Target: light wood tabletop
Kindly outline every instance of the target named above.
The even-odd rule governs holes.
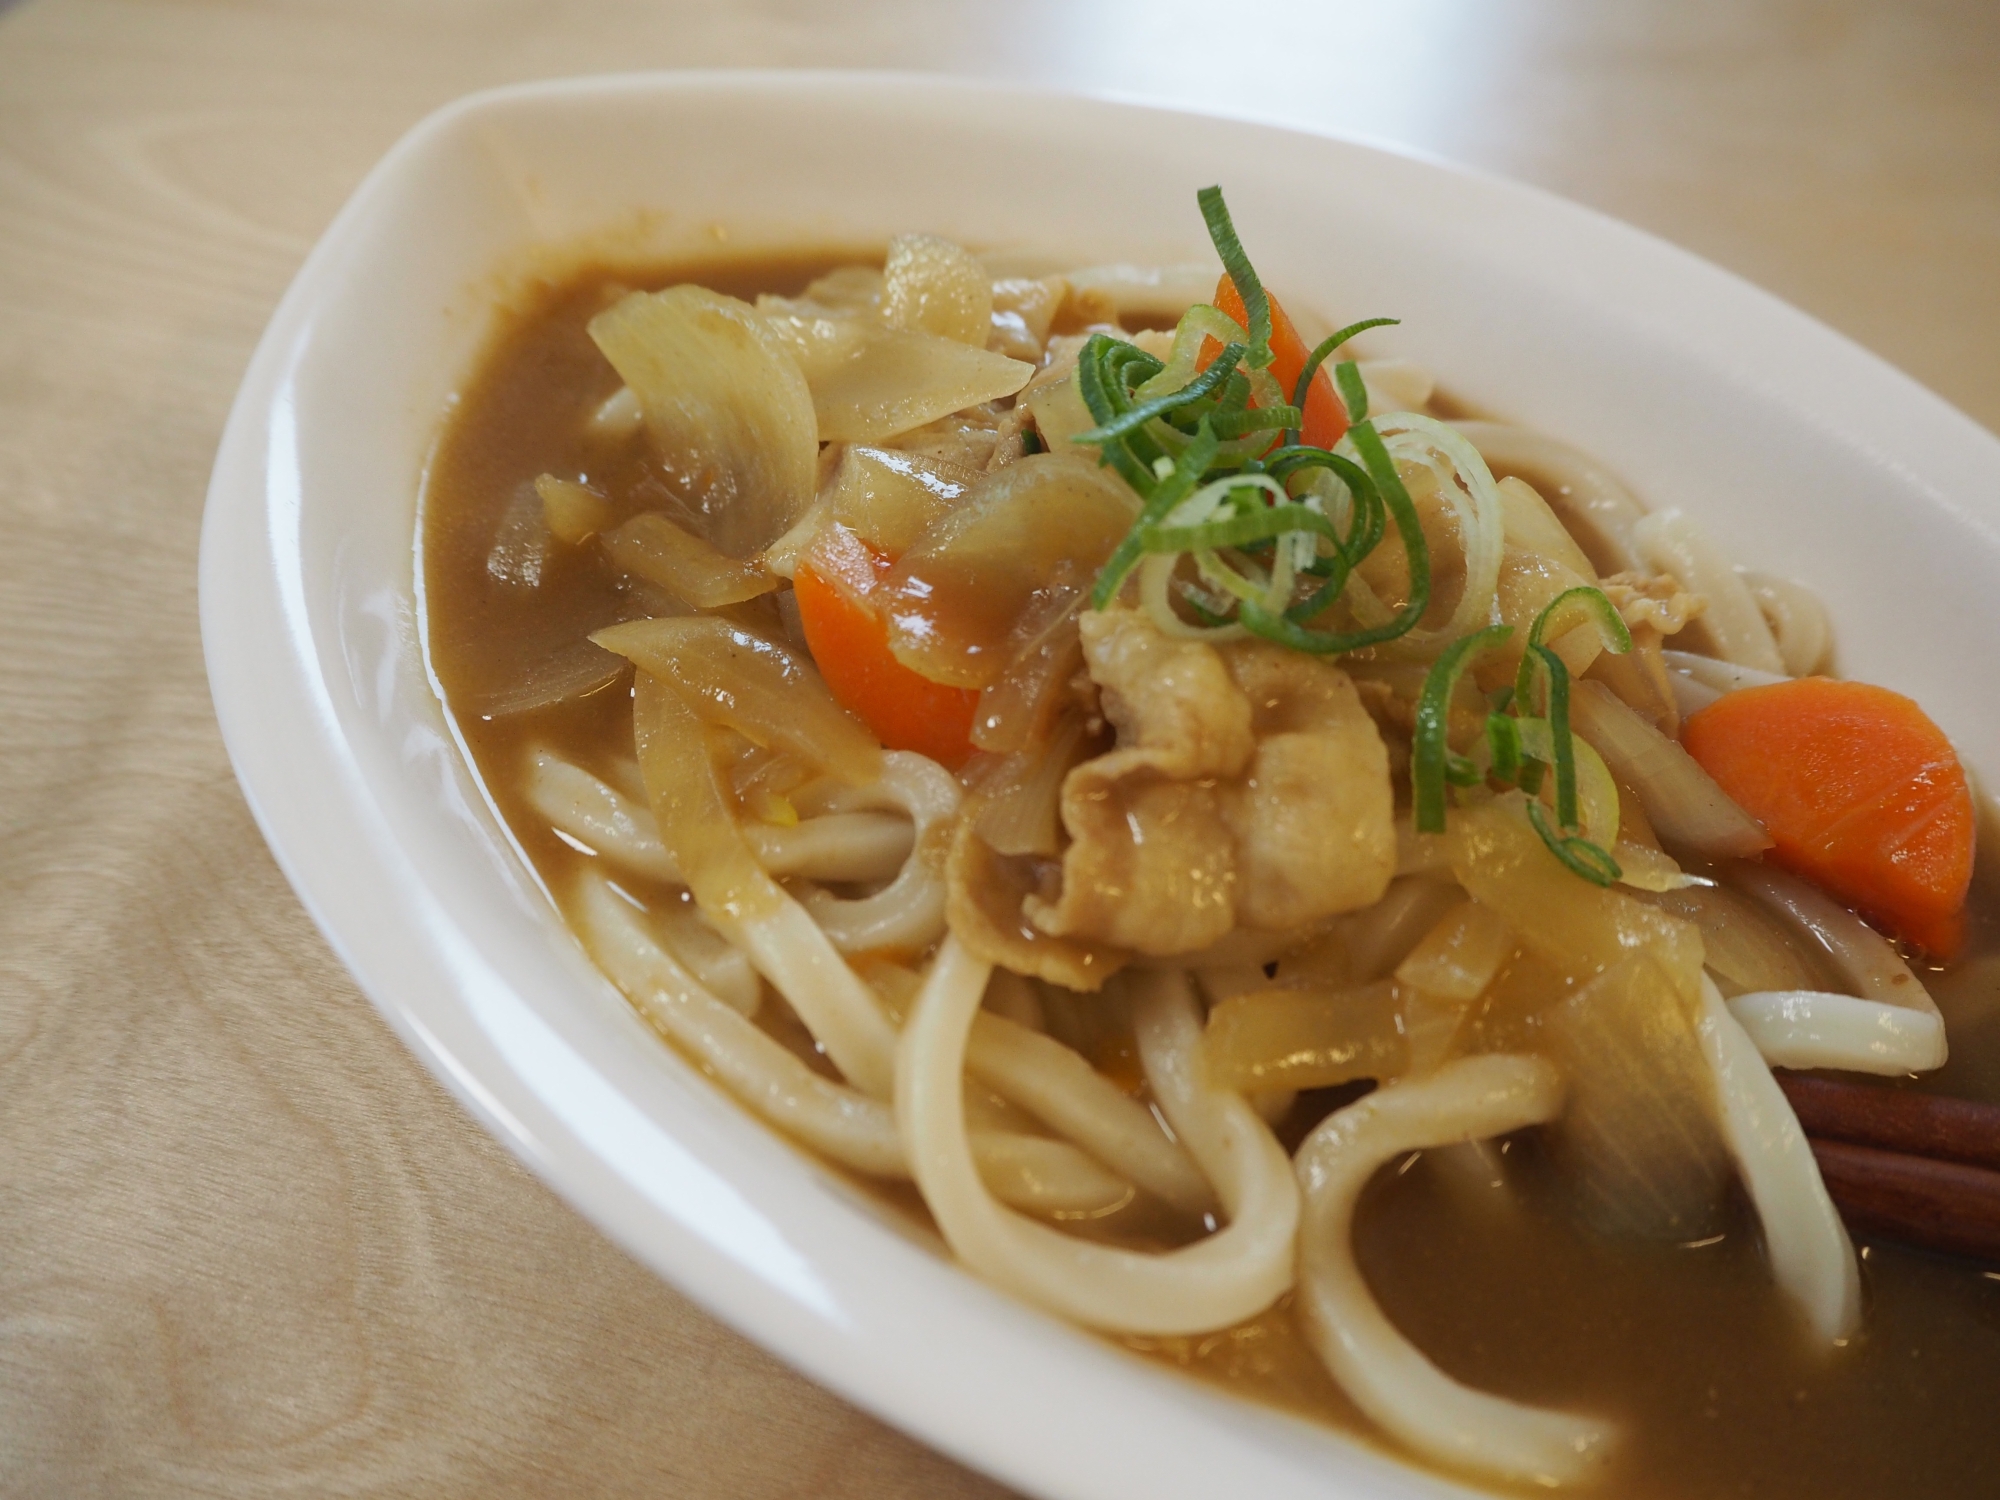
[[[1567,0],[1290,0],[1237,12],[1175,0],[1027,0],[1004,9],[957,0],[584,0],[544,7],[513,0],[34,0],[0,13],[0,1035],[0,1495],[972,1496],[995,1488],[813,1386],[706,1316],[610,1245],[488,1139],[400,1046],[331,956],[267,853],[234,783],[210,710],[196,623],[195,560],[204,485],[228,405],[262,325],[313,241],[372,162],[417,119],[457,94],[507,81],[592,71],[729,66],[912,68],[1016,78],[1263,116],[1368,136],[1530,181],[1632,221],[1764,284],[1897,364],[1990,427],[2000,425],[2000,19],[1990,0]]]

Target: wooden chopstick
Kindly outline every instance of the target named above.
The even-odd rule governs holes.
[[[2000,1107],[1884,1087],[1802,1075],[1779,1070],[1775,1075],[1808,1137],[1830,1195],[1845,1220],[1856,1230],[1929,1248],[2000,1263]]]

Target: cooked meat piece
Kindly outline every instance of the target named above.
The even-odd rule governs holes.
[[[1260,642],[1213,645],[1167,637],[1139,610],[1116,608],[1083,616],[1081,630],[1086,662],[1119,739],[1115,749],[1075,768],[1063,784],[1062,817],[1072,841],[1063,855],[1060,896],[1027,895],[1021,909],[1035,927],[1054,936],[1105,943],[1160,957],[1207,948],[1236,927],[1290,928],[1378,900],[1394,869],[1392,801],[1386,750],[1350,679],[1327,663]]]

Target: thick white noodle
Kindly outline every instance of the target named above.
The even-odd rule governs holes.
[[[888,806],[907,816],[914,828],[914,841],[894,878],[883,889],[863,898],[843,899],[821,889],[804,892],[803,903],[836,947],[849,953],[894,950],[916,953],[928,949],[944,932],[947,891],[943,871],[943,827],[957,814],[963,794],[956,779],[935,762],[913,752],[893,751],[884,755],[881,778],[864,791],[879,806]],[[846,817],[867,817],[867,813],[848,813]]]
[[[684,902],[653,909],[654,925],[661,944],[710,991],[744,1015],[754,1019],[763,1001],[763,983],[747,955],[716,931],[689,898]]]
[[[1809,675],[1823,666],[1832,645],[1832,631],[1823,604],[1812,590],[1794,580],[1746,569],[1741,576],[1759,606],[1774,637],[1786,672],[1793,676]]]
[[[1209,1087],[1201,1052],[1201,1025],[1184,975],[1156,973],[1135,976],[1137,1032],[1148,1079],[1168,1121],[1210,1180],[1230,1222],[1220,1232],[1182,1249],[1153,1255],[1073,1238],[1003,1208],[981,1184],[968,1148],[960,1082],[968,1038],[991,968],[948,935],[902,1033],[897,1068],[896,1114],[916,1180],[946,1240],[967,1267],[1005,1289],[1082,1324],[1110,1331],[1161,1335],[1204,1332],[1231,1325],[1262,1311],[1290,1286],[1299,1194],[1282,1149],[1241,1097]]]
[[[531,808],[559,832],[585,845],[613,865],[668,883],[684,883],[671,853],[663,845],[650,809],[622,791],[550,751],[538,748],[530,753],[527,799]],[[891,879],[908,860],[915,837],[910,819],[900,812],[845,811],[807,819],[791,827],[746,822],[742,832],[759,862],[770,875],[830,881],[868,882]]]
[[[1924,1013],[1941,1021],[1941,1015],[1930,993],[1887,939],[1848,909],[1800,878],[1763,864],[1739,864],[1728,869],[1729,882],[1762,902],[1827,952],[1841,978],[1850,983],[1859,997]]]
[[[1295,1163],[1305,1200],[1301,1230],[1298,1305],[1310,1340],[1336,1379],[1366,1414],[1409,1447],[1431,1459],[1502,1481],[1553,1487],[1585,1480],[1603,1460],[1615,1434],[1610,1424],[1589,1417],[1529,1406],[1467,1387],[1442,1372],[1398,1331],[1375,1302],[1354,1258],[1350,1231],[1360,1194],[1379,1167],[1405,1153],[1486,1139],[1554,1118],[1564,1093],[1559,1072],[1545,1060],[1528,1056],[1488,1055],[1457,1060],[1422,1079],[1388,1085],[1322,1121],[1302,1144]]]
[[[1154,1115],[1063,1043],[985,1010],[974,1019],[968,1051],[968,1067],[982,1082],[1082,1147],[1123,1176],[1177,1208],[1196,1215],[1214,1210],[1217,1201],[1207,1182],[1185,1151],[1165,1134]]]
[[[787,1000],[846,1079],[867,1095],[887,1101],[895,1092],[895,1033],[877,995],[847,964],[809,913],[787,894],[774,888],[775,898],[752,917],[742,918],[711,910],[710,920],[748,953],[753,964]]]
[[[1720,1130],[1760,1220],[1774,1278],[1820,1340],[1841,1345],[1856,1332],[1861,1314],[1859,1274],[1852,1245],[1829,1196],[1797,1118],[1748,1033],[1734,1017],[1711,979],[1705,973],[1695,1029],[1714,1076]]]
[[[1798,1069],[1830,1068],[1894,1076],[1937,1069],[1947,1060],[1948,1050],[1943,1019],[1935,1013],[1846,996],[1813,991],[1764,991],[1736,995],[1726,1002],[1768,1065]]]
[[[593,871],[578,886],[577,912],[580,935],[595,962],[643,1015],[741,1103],[778,1130],[833,1161],[869,1176],[905,1178],[910,1174],[893,1115],[885,1105],[812,1070],[800,1058],[709,991],[648,933],[639,914]],[[977,1132],[971,1140],[982,1178],[1005,1202],[1046,1213],[1100,1212],[1128,1198],[1131,1190],[1067,1142],[1003,1132]]]
[[[1702,595],[1707,604],[1697,621],[1722,659],[1769,673],[1783,673],[1785,664],[1765,617],[1751,590],[1710,537],[1683,511],[1672,509],[1649,514],[1634,529],[1634,539],[1649,568],[1672,574],[1686,590]]]
[[[1634,496],[1590,455],[1530,429],[1485,421],[1463,421],[1452,424],[1474,445],[1492,468],[1515,474],[1531,482],[1602,575],[1641,569],[1643,562],[1632,531],[1646,512]]]

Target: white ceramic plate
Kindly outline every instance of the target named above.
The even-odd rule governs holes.
[[[249,803],[301,899],[387,1020],[485,1125],[602,1230],[737,1328],[881,1416],[1004,1480],[1051,1497],[1436,1496],[1460,1492],[1357,1443],[1154,1369],[974,1282],[768,1133],[669,1052],[582,957],[489,808],[445,719],[419,651],[412,545],[416,493],[441,412],[478,349],[493,288],[531,249],[593,237],[664,252],[790,242],[880,243],[896,231],[925,230],[1076,263],[1205,257],[1194,189],[1221,180],[1267,282],[1334,321],[1388,312],[1406,321],[1378,346],[1425,360],[1463,397],[1588,448],[1655,503],[1687,506],[1745,563],[1811,580],[1833,607],[1845,673],[1892,684],[1924,701],[1990,778],[2000,714],[2000,441],[1877,359],[1757,290],[1648,236],[1537,192],[1350,143],[1248,123],[959,81],[785,73],[644,76],[555,83],[481,94],[417,127],[366,180],[305,264],[262,339],[227,427],[209,493],[201,557],[201,622],[218,717]]]

